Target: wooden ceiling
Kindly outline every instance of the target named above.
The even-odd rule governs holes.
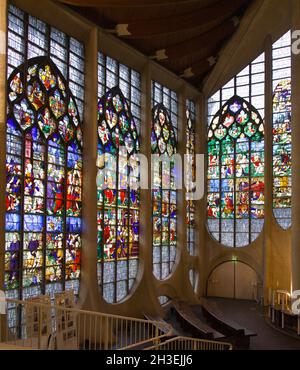
[[[210,72],[216,62],[221,49],[230,38],[236,30],[242,17],[253,0],[59,0],[72,8],[88,19],[124,41],[178,75],[184,78],[198,88],[200,88],[204,79]]]

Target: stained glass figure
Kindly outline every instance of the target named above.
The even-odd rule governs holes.
[[[81,125],[78,110],[66,81],[52,60],[46,57],[36,57],[29,60],[14,70],[8,80],[7,146],[6,169],[6,237],[5,260],[5,290],[18,290],[18,296],[22,298],[51,291],[51,285],[57,283],[62,291],[66,285],[80,279],[81,232],[82,154],[81,142],[67,134],[68,130],[75,131],[76,126]],[[68,109],[71,101],[74,108],[71,115]]]
[[[264,123],[258,111],[244,99],[238,96],[234,96],[228,100],[214,117],[208,130],[208,174],[207,213],[209,230],[215,239],[227,247],[240,247],[247,246],[257,238],[262,229],[264,221]]]
[[[128,104],[120,88],[116,86],[107,92],[99,101],[98,106],[98,158],[97,162],[98,170],[97,182],[98,188],[98,272],[99,283],[104,298],[110,303],[115,303],[125,298],[130,290],[138,260],[139,236],[139,163],[137,155],[139,151],[139,140],[136,125]],[[117,282],[124,284],[118,289],[114,288]]]
[[[172,271],[175,262],[176,252],[177,206],[177,197],[175,183],[175,166],[174,159],[170,158],[176,153],[177,147],[177,143],[175,134],[169,114],[164,105],[161,103],[154,106],[152,110],[152,123],[151,146],[152,154],[156,154],[158,157],[164,155],[170,159],[168,162],[164,161],[154,161],[152,172],[152,207],[153,247],[153,272],[155,277],[160,280],[165,279],[169,276]]]
[[[291,104],[292,84],[292,32],[289,30],[273,43],[272,48],[273,89],[273,211],[275,218],[280,226],[285,230],[290,228],[292,221],[291,199],[292,195],[292,148],[291,125],[291,120],[292,108]]]
[[[287,79],[280,82],[277,86],[274,92],[273,103],[273,208],[275,217],[282,228],[286,229],[291,226],[291,216],[292,174],[292,161],[291,156],[292,152],[291,141],[292,143],[291,132],[291,80]]]

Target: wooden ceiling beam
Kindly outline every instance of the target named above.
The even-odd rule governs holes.
[[[202,91],[203,83],[211,71],[211,69],[208,70],[202,74],[196,77],[189,79],[187,79],[188,82],[193,85],[198,89],[201,91]]]
[[[247,6],[253,0],[125,0],[53,0],[74,6],[81,15],[85,10],[85,16],[94,22],[120,36],[131,45],[152,58],[157,60],[168,69],[185,78],[191,83],[197,85],[201,82],[213,67],[215,60],[212,56],[217,56],[221,46],[234,32],[238,24],[238,17],[242,15]]]
[[[195,50],[195,52],[187,57],[183,55],[179,58],[174,59],[170,60],[169,59],[163,60],[160,63],[166,67],[167,69],[171,69],[174,73],[179,74],[181,74],[183,70],[190,68],[193,65],[199,62],[200,61],[205,60],[212,56],[217,54],[219,49],[218,46],[214,45],[209,45],[209,46],[201,48],[202,49]]]
[[[239,23],[239,18],[235,17],[231,19],[214,28],[214,29],[206,33],[181,43],[178,43],[168,47],[165,49],[161,49],[156,51],[152,58],[157,60],[174,59],[182,57],[182,54],[186,56],[195,53],[196,49],[203,48],[203,45],[215,45],[229,36],[234,32]]]
[[[210,56],[212,57],[200,61],[192,66],[192,67],[185,69],[181,77],[189,79],[191,78],[193,79],[201,75],[202,75],[209,70],[216,64],[217,58],[213,56]]]
[[[148,38],[157,35],[161,35],[173,33],[188,29],[194,28],[201,24],[201,28],[202,32],[206,32],[211,24],[212,20],[222,22],[226,19],[231,16],[249,0],[231,0],[230,2],[227,0],[221,0],[212,5],[187,14],[163,18],[159,18],[146,20],[142,20],[126,23],[121,23],[116,26],[115,32],[120,36],[124,36],[128,38]]]
[[[185,64],[184,60],[193,60],[193,64],[196,60],[197,63],[200,60],[206,59],[215,54],[218,49],[217,45],[213,44],[209,44],[211,45],[205,45],[201,48],[198,48],[194,49],[192,53],[191,53],[187,56],[184,54],[179,55],[178,58],[167,59],[161,62],[165,62],[169,64],[180,65],[180,71],[184,68],[190,67],[191,63],[191,61],[189,64]]]
[[[89,7],[106,8],[125,7],[123,8],[134,7],[140,7],[161,6],[165,6],[177,4],[193,4],[200,0],[125,0],[127,1],[121,0],[58,0],[56,1],[70,5],[82,7]]]

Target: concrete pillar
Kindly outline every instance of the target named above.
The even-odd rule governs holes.
[[[139,282],[139,288],[136,294],[143,304],[142,305],[145,312],[151,310],[155,313],[159,308],[157,301],[153,272],[153,262],[152,255],[153,251],[152,246],[152,234],[153,230],[152,221],[152,208],[151,185],[151,144],[152,118],[151,83],[151,69],[149,61],[145,66],[141,76],[142,88],[142,120],[140,138],[140,153],[147,158],[148,189],[141,189],[140,194],[140,225],[139,248],[139,272],[136,280]],[[151,305],[147,302],[143,302],[143,297],[146,297],[152,300]]]
[[[97,190],[96,183],[97,169],[96,165],[97,153],[97,90],[98,86],[97,71],[98,33],[96,26],[90,32],[85,49],[86,51],[85,68],[85,103],[83,128],[84,132],[83,139],[84,141],[83,152],[83,235],[82,266],[79,307],[91,310],[100,310],[100,296],[97,281]]]
[[[182,277],[181,280],[182,285],[181,288],[183,292],[183,298],[190,302],[197,302],[199,288],[201,292],[200,295],[202,295],[202,272],[199,263],[200,260],[199,255],[203,252],[199,250],[203,245],[201,239],[203,236],[203,232],[199,231],[203,228],[203,220],[200,215],[202,211],[199,212],[201,200],[194,200],[195,212],[195,222],[194,237],[195,255],[190,255],[188,251],[187,239],[187,232],[188,228],[187,219],[187,211],[186,188],[185,184],[183,183],[184,186],[182,196],[182,202],[181,213],[183,222],[177,225],[182,233],[182,247],[180,242],[178,246],[181,250],[181,254],[182,256],[180,262],[183,267],[180,273]],[[180,143],[180,152],[184,165],[184,154],[186,154],[187,134],[186,100],[188,96],[186,85],[182,89],[181,101],[182,99],[182,131],[179,137]],[[202,134],[199,133],[202,129],[201,120],[202,109],[199,104],[199,95],[190,99],[196,104],[196,117],[194,129],[195,129],[195,154],[200,154],[204,152],[200,148],[200,136],[202,139]],[[191,287],[189,276],[189,272],[192,268],[196,273],[196,291]],[[185,169],[183,166],[183,177],[185,177]]]
[[[204,189],[205,193],[203,199],[195,201],[195,245],[198,257],[197,265],[198,271],[198,277],[197,296],[200,297],[206,294],[206,279],[207,275],[206,266],[206,261],[208,261],[208,257],[206,249],[207,234],[206,229],[206,197],[207,181],[205,181]],[[207,99],[201,94],[197,101],[197,118],[195,130],[196,134],[195,136],[196,142],[195,146],[197,154],[203,154],[207,153],[207,148],[206,144],[207,140]],[[204,162],[205,164],[202,176],[206,179],[207,173],[207,154]]]
[[[3,180],[5,178],[4,173],[6,157],[6,79],[7,68],[6,65],[7,60],[6,49],[7,17],[7,0],[1,0],[0,3],[0,163],[1,173],[3,173]],[[1,229],[0,238],[0,290],[4,290],[4,264],[5,242],[5,195],[4,197],[6,185],[4,180],[0,181],[0,194],[3,194],[0,198],[0,231]],[[5,321],[6,323],[5,316],[1,314],[0,319],[0,343],[1,341],[1,335],[4,335]]]
[[[182,277],[180,281],[180,288],[183,298],[187,299],[190,295],[187,294],[191,289],[187,288],[190,286],[189,279],[189,259],[187,247],[187,231],[186,212],[187,206],[185,180],[184,156],[186,153],[186,125],[187,121],[186,116],[186,89],[184,85],[179,92],[178,121],[178,153],[180,156],[182,163],[182,188],[177,190],[177,243],[176,264],[179,263],[177,266],[179,275]]]
[[[271,36],[268,36],[265,41],[265,117],[264,121],[265,127],[265,218],[263,251],[263,274],[264,278],[263,287],[264,303],[268,297],[268,288],[272,287],[273,282],[272,275],[272,244],[271,235],[272,231],[273,211],[272,203],[273,199],[273,182],[272,171],[273,167],[272,163],[273,159],[272,154],[273,136],[272,101],[273,91],[272,84],[272,40]]]
[[[300,116],[300,54],[292,54],[292,161],[292,206],[292,250],[291,254],[292,274],[292,290],[300,290],[300,237],[299,239],[300,231],[300,146],[298,142],[300,135],[300,124],[299,126]],[[300,2],[297,0],[293,0],[292,25],[292,31],[300,30]]]

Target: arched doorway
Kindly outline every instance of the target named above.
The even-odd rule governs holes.
[[[207,296],[214,297],[218,297],[235,299],[254,300],[258,300],[258,277],[256,271],[246,264],[238,261],[228,261],[217,266],[210,275],[207,282]]]

